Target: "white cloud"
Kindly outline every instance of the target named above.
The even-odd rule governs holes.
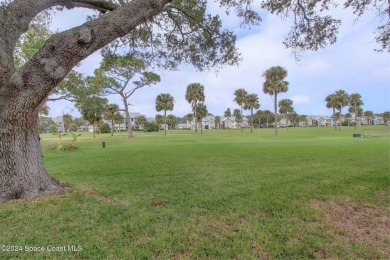
[[[310,98],[308,96],[301,94],[297,94],[299,95],[295,95],[290,98],[293,102],[294,106],[297,105],[303,105],[310,104],[311,102]]]
[[[324,77],[329,76],[331,75],[333,71],[333,67],[326,61],[322,59],[315,59],[314,61],[310,62],[307,66],[306,72],[307,76],[312,77]]]

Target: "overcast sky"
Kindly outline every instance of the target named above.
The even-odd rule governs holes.
[[[233,16],[222,16],[225,28],[232,30],[238,35],[237,46],[242,54],[243,60],[239,67],[226,67],[217,73],[214,71],[198,72],[190,65],[184,65],[177,71],[165,71],[158,72],[161,76],[161,82],[153,86],[140,89],[130,98],[131,112],[139,112],[149,117],[154,117],[157,113],[155,109],[155,97],[161,93],[170,93],[175,99],[175,106],[172,113],[179,117],[191,112],[191,108],[184,98],[187,85],[196,82],[201,83],[205,88],[206,104],[210,113],[220,116],[229,107],[232,111],[239,106],[234,102],[233,92],[239,88],[244,88],[250,93],[258,94],[261,105],[260,109],[273,111],[273,102],[271,96],[263,94],[262,87],[264,80],[262,73],[272,66],[284,66],[288,72],[287,80],[289,84],[289,92],[278,95],[278,100],[289,98],[293,100],[295,110],[298,114],[315,115],[331,115],[331,110],[326,108],[324,100],[326,96],[340,89],[344,90],[348,93],[361,93],[364,104],[363,110],[372,110],[375,114],[390,110],[390,53],[378,53],[372,50],[379,47],[373,40],[373,28],[377,25],[373,21],[373,16],[367,15],[355,22],[351,10],[338,10],[333,15],[343,20],[340,30],[337,43],[316,52],[306,52],[300,61],[296,61],[290,50],[285,48],[282,43],[284,38],[288,33],[291,24],[275,16],[266,14],[262,16],[263,21],[259,27],[249,29],[240,29],[239,20]],[[83,23],[89,13],[84,9],[77,9],[59,13],[53,20],[52,28],[63,30]],[[75,116],[80,116],[73,104],[68,102],[50,102],[50,116],[54,117],[67,113],[71,113]],[[95,53],[82,62],[76,70],[90,76],[98,66],[101,58],[99,53]],[[122,107],[122,101],[116,96],[108,96],[110,103],[116,103]],[[217,8],[211,7],[210,10],[216,12]],[[246,110],[245,115],[251,113]]]

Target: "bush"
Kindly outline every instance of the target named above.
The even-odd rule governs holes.
[[[110,133],[111,131],[111,129],[109,125],[105,123],[105,125],[104,123],[100,129],[100,132],[103,133]]]
[[[57,125],[52,124],[52,125],[49,126],[49,130],[51,133],[55,133],[59,130],[58,129]]]
[[[144,130],[142,131],[147,132],[158,132],[159,130],[159,124],[158,124],[155,122],[146,122],[144,125]]]

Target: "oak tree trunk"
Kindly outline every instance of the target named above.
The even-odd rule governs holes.
[[[151,1],[133,0],[120,6],[107,1],[50,1],[42,0],[30,1],[24,0],[22,1],[12,1],[8,4],[2,5],[0,12],[0,203],[4,202],[13,198],[24,198],[31,199],[43,194],[52,194],[62,192],[64,189],[59,182],[49,176],[44,167],[38,132],[38,108],[51,92],[76,64],[114,40],[127,34],[149,19],[162,12],[164,7],[173,0],[155,0]],[[97,10],[105,10],[106,14],[96,19],[87,22],[82,25],[66,31],[55,34],[49,38],[41,49],[19,69],[15,68],[13,56],[16,44],[21,35],[26,32],[31,22],[37,14],[46,9],[58,6],[66,6],[67,2],[72,2],[74,7],[85,7]]]
[[[37,111],[32,112],[18,113],[18,111],[23,111],[23,104],[18,104],[9,100],[8,109],[0,111],[0,144],[0,203],[12,199],[24,198],[31,199],[39,196],[43,194],[55,194],[63,191],[64,189],[59,182],[48,175],[45,169],[42,154],[38,129],[38,115]]]

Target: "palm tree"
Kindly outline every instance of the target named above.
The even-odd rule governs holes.
[[[166,135],[166,119],[167,121],[166,112],[167,110],[172,111],[174,107],[174,98],[169,94],[167,93],[163,94],[165,93],[158,95],[155,102],[156,104],[156,109],[158,112],[163,110],[164,112],[164,121],[165,127],[164,125],[165,131],[164,135]]]
[[[160,130],[160,128],[161,124],[165,121],[163,121],[163,116],[159,114],[158,113],[155,117],[155,121],[158,125],[158,129]]]
[[[250,94],[246,96],[244,103],[244,109],[252,111],[251,112],[251,133],[253,133],[253,109],[258,109],[260,106],[258,96],[257,94]]]
[[[136,124],[142,127],[143,130],[146,122],[147,124],[147,120],[145,116],[142,115],[136,118]]]
[[[200,102],[204,102],[205,98],[204,91],[204,86],[199,83],[192,83],[187,86],[187,89],[185,97],[186,101],[192,105],[192,109],[194,113],[195,123],[195,131],[197,134],[197,120],[198,118],[196,114],[197,112],[197,103]]]
[[[215,116],[214,120],[215,118],[215,125],[217,129],[221,129],[220,128],[221,117],[219,116]]]
[[[234,109],[233,114],[234,118],[235,116],[235,120],[239,125],[242,121],[242,115],[239,109]]]
[[[299,117],[299,121],[304,123],[305,128],[307,125],[307,116],[305,115],[300,115]]]
[[[64,114],[63,117],[64,131],[67,132],[69,131],[69,127],[70,125],[73,121],[73,119],[71,115],[69,114]]]
[[[348,125],[349,128],[350,125],[350,120],[352,116],[351,113],[346,113],[344,116],[347,121]],[[356,128],[356,123],[355,125],[355,130]]]
[[[357,93],[355,93],[350,95],[349,102],[350,106],[353,107],[354,114],[355,118],[355,123],[357,120],[358,107],[362,106],[364,104],[362,100],[361,99],[361,95]],[[356,122],[355,125],[355,131],[357,127],[357,126]]]
[[[371,124],[371,120],[369,120],[373,117],[374,113],[371,111],[365,111],[364,113],[364,117],[366,117],[366,120],[367,124]],[[359,114],[359,109],[357,109],[358,111]]]
[[[335,94],[337,97],[337,107],[339,111],[339,129],[341,132],[341,122],[342,108],[348,105],[349,103],[349,95],[343,90],[339,90],[335,92]]]
[[[264,110],[263,113],[266,118],[267,121],[266,126],[267,124],[267,128],[269,128],[269,118],[271,115],[271,111],[269,110]]]
[[[293,105],[293,101],[290,99],[282,99],[284,100],[280,100],[278,106],[279,104],[279,112],[285,116],[285,121],[287,131],[288,129],[288,114],[293,112],[294,110],[292,106]]]
[[[384,122],[385,124],[389,124],[388,123],[386,123],[390,121],[390,112],[388,111],[385,112],[380,115],[383,116]]]
[[[198,103],[196,109],[195,108],[196,114],[195,120],[196,119],[198,123],[200,120],[201,124],[201,135],[203,132],[202,133],[203,126],[202,119],[206,116],[208,112],[207,107],[203,102],[199,102],[201,103]]]
[[[96,138],[95,126],[101,121],[102,121],[102,115],[104,112],[107,105],[107,100],[106,98],[102,98],[98,96],[90,96],[90,97],[79,100],[76,104],[76,106],[79,110],[84,120],[86,120],[92,125],[93,129],[93,138]]]
[[[265,81],[263,84],[263,92],[272,96],[273,94],[274,98],[274,102],[275,124],[275,136],[278,136],[277,113],[277,97],[278,93],[285,92],[289,91],[288,90],[288,82],[284,80],[287,76],[287,70],[280,66],[274,66],[264,72],[263,75],[265,77]]]
[[[293,127],[296,127],[298,125],[299,127],[299,115],[294,111],[290,114],[290,118],[289,116],[291,122],[292,122]]]
[[[234,101],[239,105],[241,110],[240,109],[241,116],[243,113],[243,106],[245,103],[246,95],[247,97],[248,93],[245,89],[242,88],[240,89],[235,90],[234,94],[235,96]],[[241,132],[243,131],[242,128],[241,123],[240,126]]]
[[[124,123],[124,119],[123,115],[119,112],[116,112],[114,115],[114,123],[118,125],[117,131],[121,130],[120,129],[120,125]]]
[[[259,129],[261,125],[261,121],[264,115],[262,110],[258,110],[257,112],[256,110],[255,117],[258,121],[258,127]]]
[[[185,116],[185,117],[190,126],[191,126],[192,123],[191,123],[194,117],[192,113],[190,113]]]
[[[332,108],[333,112],[333,120],[336,120],[335,112],[336,112],[335,110],[338,104],[337,101],[337,96],[335,94],[332,94],[328,95],[325,99],[326,103],[327,101],[326,106],[328,108]],[[337,130],[337,127],[335,123],[334,122],[335,130]]]
[[[111,120],[111,136],[113,136],[114,126],[114,120],[115,112],[116,114],[119,110],[119,106],[116,104],[108,104],[106,108],[106,110],[104,114],[103,113],[103,118],[107,120]]]
[[[232,116],[230,108],[226,108],[228,109],[224,112],[224,117],[231,117]]]
[[[171,114],[167,116],[167,124],[170,125],[170,129],[172,130],[176,127],[173,127],[176,125],[177,121],[177,119],[175,115]]]

